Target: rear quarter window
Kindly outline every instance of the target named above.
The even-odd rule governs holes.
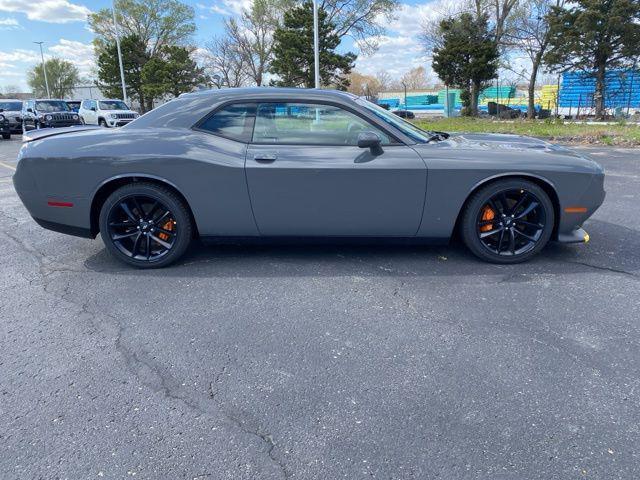
[[[198,130],[245,143],[250,142],[252,134],[256,108],[255,104],[233,104],[222,107],[198,123],[194,128]]]

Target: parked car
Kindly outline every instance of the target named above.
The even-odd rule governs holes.
[[[22,107],[22,100],[12,99],[0,99],[0,111],[5,117],[9,121],[9,125],[11,133],[21,133],[22,129],[22,119],[21,115]]]
[[[3,139],[7,140],[11,138],[11,133],[9,121],[1,111],[0,112],[0,135]]]
[[[401,118],[409,119],[413,119],[415,118],[415,114],[411,111],[407,110],[397,110],[393,111],[394,114]]]
[[[99,125],[103,127],[119,127],[127,124],[139,117],[138,113],[132,110],[121,100],[83,100],[79,112],[85,124],[90,125]]]
[[[45,128],[56,128],[73,126],[82,124],[79,115],[71,111],[68,105],[64,100],[56,99],[34,99],[23,102],[22,119],[22,127],[23,133],[31,130]]]
[[[72,112],[78,113],[81,105],[81,100],[67,100],[66,102]]]
[[[166,266],[182,256],[194,236],[210,239],[249,237],[258,238],[349,237],[371,237],[427,243],[447,243],[457,227],[467,247],[481,259],[499,263],[516,263],[532,258],[552,239],[566,243],[587,242],[589,237],[581,226],[605,200],[603,168],[575,151],[523,136],[488,134],[449,135],[426,131],[361,98],[345,92],[309,89],[249,88],[196,92],[180,96],[116,131],[86,126],[59,133],[43,131],[27,133],[14,177],[15,189],[32,217],[45,228],[93,239],[99,232],[108,251],[122,261],[141,268]]]

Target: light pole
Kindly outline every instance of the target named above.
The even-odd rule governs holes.
[[[315,88],[318,89],[320,88],[320,82],[319,59],[319,38],[318,15],[317,0],[313,0],[313,12],[314,34],[314,68]]]
[[[39,41],[41,42],[34,42],[34,43],[39,45],[41,54],[42,64],[45,81],[45,83],[47,94],[47,98],[51,98],[48,81],[45,62],[44,59],[42,45],[45,42]]]
[[[118,56],[120,72],[122,88],[124,103],[128,104],[124,72],[122,56],[120,43],[118,31],[118,26],[116,18],[115,7],[115,0],[112,0],[112,9],[114,28]]]
[[[407,111],[407,87],[405,82],[403,81],[401,81],[402,86],[403,84],[404,92],[404,110]]]

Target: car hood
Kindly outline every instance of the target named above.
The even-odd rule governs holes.
[[[434,147],[442,152],[443,158],[471,158],[475,161],[512,168],[525,165],[529,168],[535,168],[535,166],[551,166],[555,169],[567,169],[572,170],[577,168],[584,171],[597,172],[603,172],[603,167],[574,150],[539,139],[524,136],[503,134],[463,133],[459,134],[452,134],[445,140],[436,143],[422,144],[415,149],[427,153],[428,147]]]
[[[130,110],[100,110],[100,112],[105,113],[110,113],[108,114],[117,113],[115,114],[120,113],[132,114],[137,113],[137,112]]]
[[[461,134],[452,134],[448,140],[457,144],[458,147],[485,150],[523,150],[527,151],[534,150],[546,150],[556,152],[561,152],[575,156],[580,156],[579,154],[571,150],[540,139],[518,135],[502,134],[467,133]]]
[[[38,113],[38,116],[54,115],[65,114],[76,114],[76,112],[72,111],[55,111],[53,112],[44,112]]]

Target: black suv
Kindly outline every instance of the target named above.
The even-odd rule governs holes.
[[[10,139],[11,135],[9,121],[2,112],[1,108],[0,111],[0,135],[1,135],[3,139]]]
[[[33,129],[48,128],[67,127],[77,125],[82,125],[82,121],[77,113],[73,112],[65,101],[56,99],[34,99],[25,101],[23,105],[22,116],[22,125],[23,133]]]
[[[0,112],[9,122],[9,127],[12,133],[21,133],[22,123],[21,113],[23,101],[15,99],[0,99]]]

